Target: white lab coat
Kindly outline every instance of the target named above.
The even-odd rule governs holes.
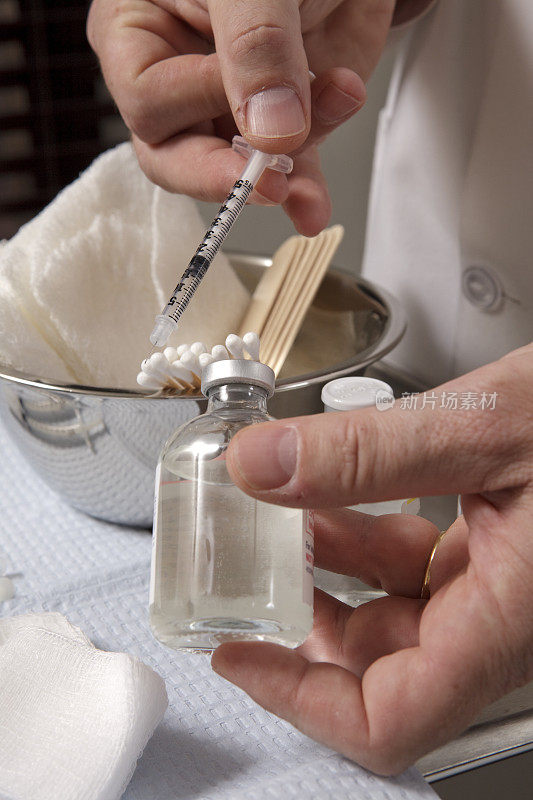
[[[533,0],[443,0],[424,18],[415,24],[402,44],[385,107],[380,116],[371,191],[363,274],[391,291],[404,303],[408,316],[408,330],[402,343],[387,357],[389,362],[426,382],[436,384],[491,361],[533,339]]]

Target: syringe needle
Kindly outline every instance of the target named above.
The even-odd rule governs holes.
[[[284,155],[270,155],[253,149],[242,137],[235,136],[231,144],[238,153],[247,157],[248,161],[244,170],[224,202],[188,265],[165,308],[156,318],[155,325],[150,337],[154,349],[165,345],[206,273],[212,261],[242,210],[255,185],[267,167],[288,174],[292,169],[292,159]]]

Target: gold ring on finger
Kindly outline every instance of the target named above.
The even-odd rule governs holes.
[[[425,570],[420,596],[424,601],[430,598],[430,582],[431,566],[440,543],[448,531],[448,529],[440,533],[437,538],[430,553]]]

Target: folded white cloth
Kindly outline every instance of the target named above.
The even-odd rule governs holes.
[[[140,361],[146,356],[155,315],[161,311],[204,234],[206,228],[192,199],[169,193],[153,185],[141,171],[129,142],[104,153],[72,184],[62,191],[49,206],[0,247],[0,363],[50,381],[74,382],[96,386],[135,388]],[[225,339],[227,333],[238,328],[250,296],[223,255],[218,254],[169,343],[175,345],[200,340],[210,346]]]
[[[0,619],[0,797],[5,800],[119,800],[133,773],[137,760],[167,708],[167,697],[163,680],[151,669],[130,655],[98,651],[79,629],[59,613],[40,613]]]

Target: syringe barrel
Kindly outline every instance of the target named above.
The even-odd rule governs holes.
[[[163,314],[161,314],[156,316],[153,330],[150,336],[150,341],[154,347],[163,347],[167,342],[170,336],[177,326],[174,320]]]
[[[208,269],[212,261],[246,203],[255,185],[267,167],[287,174],[292,168],[292,161],[288,156],[267,154],[254,149],[241,136],[233,138],[233,148],[248,159],[245,169],[235,184],[208,230],[175,289],[167,305],[157,317],[150,339],[154,346],[160,347],[165,345]]]

